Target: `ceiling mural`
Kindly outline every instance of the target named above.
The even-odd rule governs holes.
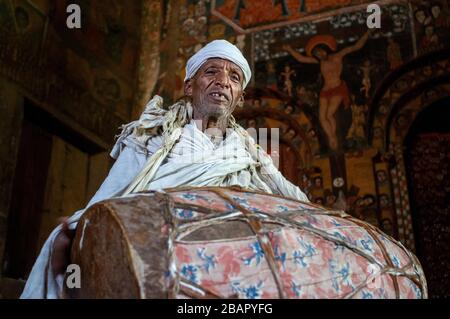
[[[338,9],[372,2],[364,0],[273,0],[251,1],[241,0],[227,1],[213,0],[211,6],[211,13],[219,18],[236,31],[239,32],[252,32],[263,29],[270,29],[280,25],[286,24],[307,18],[311,19],[319,14],[322,18],[328,13]]]

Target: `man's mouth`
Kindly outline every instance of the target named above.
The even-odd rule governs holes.
[[[209,97],[210,96],[216,99],[224,100],[229,101],[229,96],[226,94],[221,92],[215,91],[210,93],[209,92]]]

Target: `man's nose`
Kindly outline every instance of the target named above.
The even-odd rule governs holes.
[[[215,80],[217,85],[218,84],[221,85],[223,87],[228,87],[229,85],[229,80],[228,73],[224,71],[220,72],[217,72]]]

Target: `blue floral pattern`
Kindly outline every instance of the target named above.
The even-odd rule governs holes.
[[[206,252],[206,248],[202,247],[197,250],[197,254],[200,259],[205,262],[201,265],[204,268],[208,274],[210,269],[211,268],[215,268],[215,267],[217,263],[216,258],[214,254],[210,255],[207,255]]]
[[[286,252],[282,252],[280,253],[279,245],[276,245],[274,250],[275,260],[281,263],[283,271],[285,268],[286,256]]]
[[[291,289],[294,294],[297,298],[300,297],[301,290],[301,286],[296,284],[294,281],[291,281]]]
[[[305,258],[309,258],[316,254],[316,250],[314,246],[310,243],[305,242],[299,237],[297,237],[297,241],[298,241],[302,249],[296,250],[293,253],[293,257],[294,263],[299,265],[302,267],[306,267],[309,265],[308,264],[305,260]]]
[[[284,205],[276,205],[275,208],[276,206],[276,211],[280,213],[283,213],[289,211],[289,209]]]
[[[367,236],[364,237],[364,238],[360,240],[360,243],[364,250],[369,252],[373,252],[374,251],[373,249],[374,241],[371,237]]]
[[[176,208],[175,211],[176,217],[177,217],[184,220],[189,220],[194,218],[198,216],[198,213],[194,212],[194,211],[186,209]]]
[[[224,191],[235,203],[255,212],[263,211],[268,214],[286,214],[300,208],[304,213],[285,216],[296,221],[298,226],[305,225],[328,234],[333,238],[341,240],[344,244],[337,244],[331,240],[323,238],[320,233],[297,227],[282,227],[270,230],[268,234],[281,279],[287,296],[291,298],[339,298],[347,296],[353,292],[356,298],[370,299],[391,298],[395,295],[389,275],[379,276],[376,287],[364,282],[374,271],[369,269],[372,262],[365,255],[371,256],[380,267],[388,266],[382,252],[374,237],[352,220],[324,214],[315,214],[309,205],[300,206],[298,202],[273,197],[267,202],[267,195],[253,194],[224,189]],[[197,241],[193,242],[179,241],[175,243],[175,258],[179,276],[217,293],[221,296],[238,296],[242,298],[278,298],[278,290],[270,268],[265,259],[265,253],[256,237],[249,236],[244,238],[233,238],[226,240]],[[178,202],[187,205],[207,206],[208,200],[213,203],[211,209],[218,212],[237,211],[233,205],[213,194],[209,198],[207,192],[191,191],[183,193],[177,191]],[[387,250],[394,267],[398,268],[410,262],[410,258],[395,241],[380,234],[380,238]],[[401,297],[421,298],[421,288],[405,277],[398,281]],[[179,208],[173,211],[176,218],[188,220],[203,215],[193,210]],[[414,265],[406,271],[414,275],[418,272]],[[353,249],[346,249],[347,244]],[[354,291],[361,286],[361,291]]]
[[[367,291],[363,290],[362,293],[362,299],[373,299],[373,294]]]
[[[393,255],[390,255],[390,257],[395,267],[399,267],[401,266],[400,263],[399,258],[398,260],[397,256]]]
[[[256,263],[258,266],[261,260],[264,256],[264,252],[259,242],[257,241],[256,241],[251,244],[251,248],[253,253],[252,255],[248,257],[243,259],[245,265],[250,266],[253,260],[255,259]]]
[[[198,269],[199,270],[197,266],[192,264],[185,264],[181,269],[181,275],[186,279],[195,283],[199,283],[200,279],[198,273],[199,273]]]
[[[247,299],[257,299],[261,298],[262,294],[261,290],[263,287],[263,283],[264,282],[260,281],[256,284],[251,284],[247,286],[241,287],[239,282],[237,281],[232,283],[232,291],[239,294]]]

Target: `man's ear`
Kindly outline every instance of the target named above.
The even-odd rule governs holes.
[[[192,83],[190,78],[189,80],[185,81],[184,88],[184,95],[187,96],[192,96]]]
[[[245,92],[243,92],[238,101],[237,104],[238,107],[243,107],[244,105],[244,101],[245,101],[244,97],[245,93],[244,95]]]

